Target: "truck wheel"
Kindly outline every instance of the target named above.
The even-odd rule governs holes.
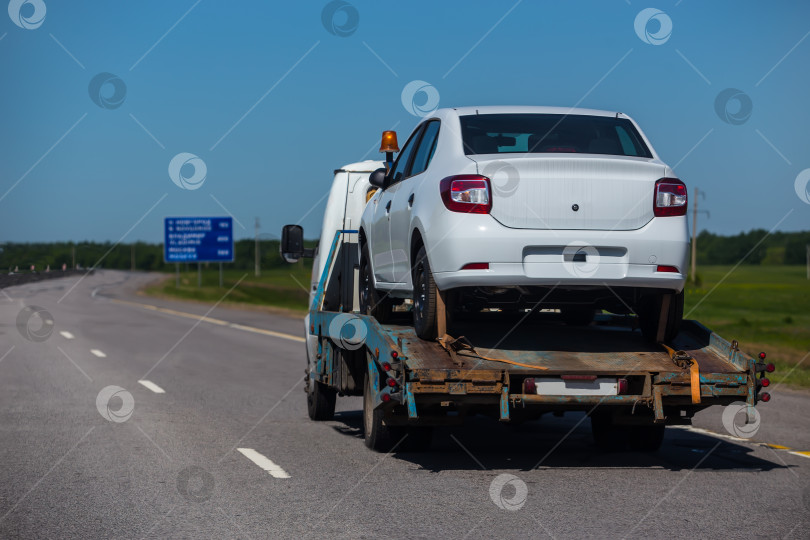
[[[310,419],[317,421],[328,421],[333,419],[335,410],[336,398],[336,391],[320,382],[314,380],[310,374],[310,378],[307,388],[307,400],[308,412]]]
[[[383,423],[384,413],[381,409],[375,409],[373,399],[374,390],[368,373],[366,373],[364,382],[363,409],[364,440],[367,447],[373,450],[383,452],[387,452],[401,439],[402,435],[396,438],[398,434],[396,429]]]
[[[665,431],[665,425],[661,424],[654,424],[647,426],[627,426],[627,438],[630,449],[642,452],[654,452],[660,449],[662,444]]]
[[[422,339],[431,341],[437,338],[437,329],[436,306],[438,292],[432,274],[424,245],[419,250],[413,265],[413,282],[414,286],[413,299],[413,314],[415,333]]]
[[[657,341],[657,331],[663,303],[663,295],[657,295],[643,300],[638,311],[640,327],[644,336],[649,340],[654,342]],[[663,339],[665,343],[671,342],[677,335],[679,331],[683,316],[684,300],[684,293],[682,290],[680,293],[672,295],[666,317],[666,325]]]
[[[596,446],[601,450],[610,452],[623,450],[626,443],[623,431],[619,426],[614,425],[611,413],[599,411],[590,414],[592,433]]]
[[[364,244],[361,251],[360,270],[360,286],[359,297],[361,313],[374,317],[379,323],[384,324],[390,319],[393,306],[392,300],[388,296],[383,296],[375,289],[367,244]]]
[[[589,325],[593,322],[596,312],[594,309],[586,308],[587,309],[579,308],[565,308],[561,310],[561,317],[565,324],[572,326],[585,326]]]

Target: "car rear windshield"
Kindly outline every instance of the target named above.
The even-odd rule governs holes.
[[[484,114],[480,115],[466,115],[460,117],[464,150],[466,155],[513,153],[580,153],[643,157],[648,158],[653,157],[635,127],[628,119],[611,117],[580,115],[542,114]]]

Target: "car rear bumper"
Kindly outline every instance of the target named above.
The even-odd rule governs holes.
[[[451,219],[464,219],[464,224],[453,228],[452,240],[445,238],[433,245],[428,235],[428,255],[438,289],[474,286],[554,286],[561,287],[594,286],[614,286],[668,289],[680,292],[685,285],[688,247],[688,236],[685,217],[656,218],[640,229],[628,231],[546,230],[513,229],[505,227],[487,215],[455,215]],[[468,263],[489,263],[488,270],[462,270]],[[675,267],[679,272],[657,272],[659,266]]]

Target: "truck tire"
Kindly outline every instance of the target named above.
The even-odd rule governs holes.
[[[383,452],[387,452],[398,442],[402,435],[397,438],[397,430],[390,426],[385,425],[383,421],[384,413],[381,409],[374,409],[373,398],[374,391],[369,373],[366,373],[364,381],[363,408],[363,416],[364,440],[367,447],[373,450]]]
[[[363,402],[364,438],[366,446],[374,451],[385,452],[391,451],[396,446],[396,450],[406,452],[420,452],[429,449],[432,442],[433,427],[423,426],[386,426],[383,421],[384,413],[381,409],[373,409],[373,390],[371,386],[370,378],[367,373],[365,377]]]
[[[307,400],[308,414],[311,419],[317,421],[328,421],[334,418],[336,399],[336,391],[320,382],[314,380],[310,377],[307,388]]]
[[[625,446],[624,434],[620,428],[613,423],[611,413],[606,411],[595,411],[590,414],[592,434],[596,445],[599,450],[610,452],[623,450]]]
[[[363,244],[361,251],[360,268],[360,284],[359,299],[361,312],[367,315],[374,317],[379,323],[384,324],[391,318],[393,306],[392,300],[388,297],[379,293],[374,286],[371,263],[367,244]]]
[[[421,246],[417,254],[416,259],[413,263],[413,273],[412,277],[414,287],[413,296],[413,318],[415,332],[419,338],[430,341],[435,340],[437,336],[437,327],[436,306],[438,293],[424,246]]]
[[[663,302],[663,295],[656,295],[643,300],[638,310],[639,322],[642,333],[649,341],[656,342],[658,325],[660,319]],[[678,335],[683,317],[684,299],[684,291],[671,295],[671,298],[666,318],[666,325],[663,340],[666,344],[670,342]]]

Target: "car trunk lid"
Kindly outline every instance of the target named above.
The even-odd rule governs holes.
[[[502,155],[489,154],[468,156],[477,163],[479,174],[489,177],[492,183],[493,204],[491,214],[495,219],[507,227],[524,229],[611,230],[633,230],[641,228],[653,218],[653,194],[656,181],[665,175],[665,165],[646,159],[611,156],[559,155],[506,157]]]

